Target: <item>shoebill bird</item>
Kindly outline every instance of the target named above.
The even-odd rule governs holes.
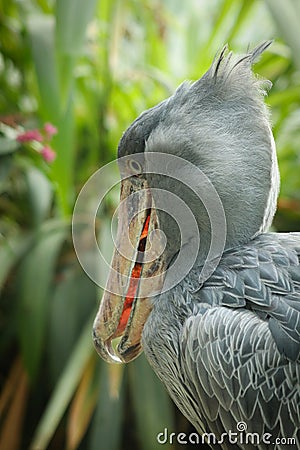
[[[244,56],[234,55],[224,48],[205,75],[194,83],[184,82],[170,98],[141,114],[121,137],[118,152],[119,160],[126,156],[131,172],[121,182],[121,201],[126,200],[119,215],[117,242],[121,247],[123,238],[128,232],[136,255],[143,255],[151,231],[159,228],[165,237],[164,250],[157,260],[149,262],[123,256],[121,251],[115,250],[112,267],[93,329],[95,348],[107,362],[129,362],[143,351],[148,361],[178,407],[200,434],[213,432],[218,440],[212,448],[283,449],[278,438],[295,438],[294,448],[300,448],[300,233],[276,233],[267,231],[274,216],[279,188],[279,178],[275,146],[263,97],[269,84],[253,75],[251,65],[271,43],[265,42]],[[141,170],[141,164],[130,158],[138,154],[147,160],[147,155],[156,153],[181,158],[199,168],[212,183],[222,203],[226,220],[226,242],[215,269],[206,280],[198,280],[208,255],[211,229],[205,203],[206,189],[204,184],[200,199],[180,181],[173,180],[171,163],[169,177]],[[163,289],[168,272],[184,243],[172,216],[161,208],[155,208],[156,197],[152,192],[153,188],[168,192],[185,202],[193,213],[199,232],[200,247],[189,273],[168,289]],[[244,439],[239,438],[236,443],[229,443],[222,433],[239,431],[238,422],[246,424]],[[259,442],[245,440],[246,433],[258,433]],[[151,296],[149,286],[144,288],[145,282],[154,276]],[[128,283],[123,283],[123,275],[128,276]],[[134,218],[128,223],[129,216]]]

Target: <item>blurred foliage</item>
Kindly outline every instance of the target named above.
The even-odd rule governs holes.
[[[186,2],[179,0],[85,0],[5,0],[0,5],[0,279],[1,300],[0,321],[1,388],[0,399],[0,449],[11,450],[23,449],[112,450],[135,448],[145,450],[159,448],[155,436],[166,427],[172,431],[190,431],[189,425],[174,408],[165,391],[142,357],[125,367],[107,365],[100,361],[92,347],[91,328],[100,295],[99,289],[89,280],[77,262],[71,239],[71,215],[75,200],[83,184],[95,170],[116,157],[116,147],[122,132],[140,112],[168,96],[182,80],[199,78],[207,69],[216,53],[227,41],[232,49],[241,52],[265,39],[274,38],[275,42],[254,70],[274,83],[267,101],[270,106],[282,177],[282,187],[275,227],[278,231],[299,230],[300,220],[300,114],[299,39],[300,5],[298,0],[190,0]],[[58,157],[49,165],[36,153],[16,142],[15,135],[22,130],[41,126],[50,121],[59,131],[51,143]],[[99,218],[100,233],[109,233],[109,218],[117,202],[112,194],[107,210]]]

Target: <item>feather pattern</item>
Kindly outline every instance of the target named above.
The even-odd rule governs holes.
[[[201,433],[212,432],[220,439],[223,432],[237,431],[237,422],[246,422],[248,433],[258,433],[260,437],[269,432],[273,438],[296,438],[296,448],[300,448],[300,417],[299,413],[300,397],[299,363],[300,359],[300,233],[283,234],[267,233],[258,236],[246,245],[225,252],[216,271],[200,290],[196,290],[200,268],[194,268],[185,281],[157,301],[144,329],[143,345],[147,358],[160,378],[165,384],[176,404]],[[256,446],[242,446],[239,448],[257,448],[261,450],[270,448],[261,442]],[[190,292],[188,304],[182,293],[186,290]],[[278,444],[271,447],[277,449],[283,448]],[[178,325],[174,331],[174,321]],[[227,448],[225,442],[222,448]]]

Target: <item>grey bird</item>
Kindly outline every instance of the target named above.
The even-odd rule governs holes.
[[[194,83],[184,82],[171,97],[139,116],[121,137],[118,152],[122,177],[121,192],[122,207],[119,216],[117,243],[106,288],[94,325],[94,343],[99,354],[108,362],[129,362],[143,351],[150,364],[180,410],[213,448],[270,449],[300,448],[300,233],[268,233],[275,212],[279,188],[279,177],[275,146],[263,97],[270,83],[254,77],[251,65],[271,43],[265,42],[243,56],[233,55],[225,46],[204,76]],[[151,250],[151,234],[165,243],[158,257],[146,260],[144,255]],[[215,189],[224,211],[224,219],[216,212],[214,221],[208,209],[216,205],[210,189]],[[170,273],[181,253],[179,268],[190,269],[176,284]],[[195,219],[199,234],[190,231],[188,216],[180,210],[183,201]],[[212,239],[220,243],[226,230],[222,253],[210,252]],[[189,257],[198,241],[199,247],[189,268]],[[183,218],[183,230],[176,224],[176,214]],[[189,166],[199,168],[199,181]],[[167,167],[162,167],[161,156],[166,155]],[[186,161],[182,173],[177,161]],[[174,211],[173,217],[167,210],[169,205]],[[129,233],[129,245],[123,237]],[[208,267],[209,276],[202,272]],[[181,172],[186,181],[178,176]]]

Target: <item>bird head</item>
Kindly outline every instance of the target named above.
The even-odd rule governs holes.
[[[184,249],[181,264],[185,275],[194,264],[203,265],[207,259],[211,248],[212,231],[221,238],[226,234],[221,250],[234,247],[244,243],[268,228],[275,212],[279,185],[279,180],[275,148],[263,96],[269,83],[258,79],[252,74],[251,65],[271,43],[267,41],[243,56],[235,56],[225,47],[202,78],[193,83],[184,82],[170,98],[141,114],[126,131],[120,140],[118,154],[121,177],[121,188],[118,229],[115,250],[106,287],[94,325],[94,343],[99,354],[108,362],[129,362],[141,353],[141,339],[143,327],[153,307],[153,301],[159,301],[159,295],[176,280],[176,269],[171,270],[180,251]],[[217,225],[213,228],[208,203],[211,207]],[[183,226],[177,225],[179,216]]]

